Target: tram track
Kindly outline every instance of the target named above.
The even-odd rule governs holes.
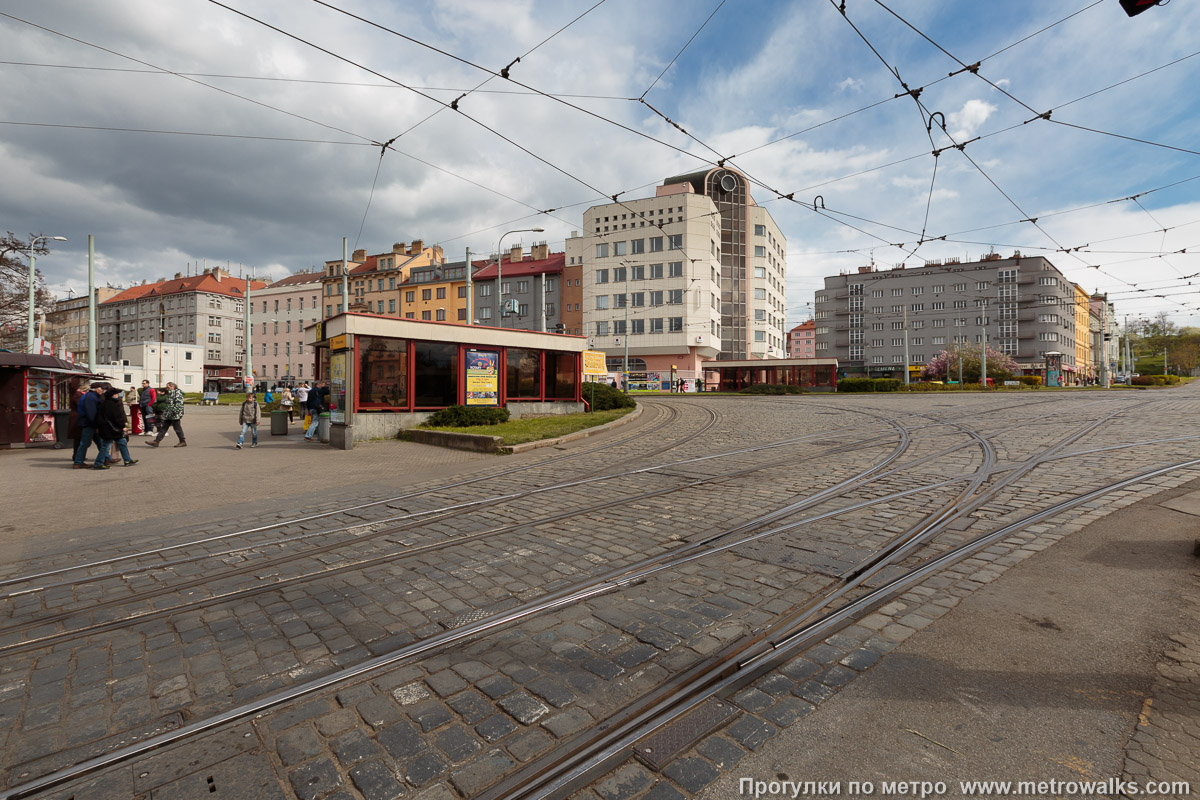
[[[204,726],[187,733],[188,736],[208,731],[234,720],[266,711],[325,688],[349,681],[386,667],[412,660],[443,649],[466,639],[485,635],[490,631],[528,619],[537,614],[550,613],[571,604],[585,601],[615,591],[620,591],[645,581],[650,575],[625,573],[623,577],[611,576],[607,579],[611,585],[599,584],[577,587],[574,595],[563,594],[563,589],[538,599],[535,604],[526,604],[510,612],[493,616],[479,622],[416,643],[404,651],[396,651],[380,658],[388,658],[393,660],[387,661],[371,660],[355,666],[353,674],[347,673],[330,683],[325,683],[321,686],[309,689],[301,694],[290,694],[285,697],[276,698],[274,702],[249,711],[232,709],[230,713],[236,712],[236,716],[230,717],[225,716],[201,721],[195,724]],[[904,497],[941,488],[964,481],[969,481],[968,487],[958,493],[955,500],[948,504],[957,510],[952,513],[946,508],[931,515],[925,520],[930,528],[940,522],[939,531],[952,521],[968,514],[982,506],[1008,485],[1012,484],[1041,464],[1054,460],[1094,452],[1104,452],[1119,448],[1127,448],[1143,446],[1169,441],[1185,441],[1194,437],[1173,437],[1156,440],[1150,440],[1081,451],[1051,453],[1047,451],[1025,470],[1020,467],[996,467],[994,451],[990,457],[986,454],[988,445],[981,445],[984,449],[983,461],[973,474],[949,478],[929,485],[916,487],[877,498],[854,503],[840,509],[834,509],[804,521],[791,523],[787,526],[765,532],[760,531],[753,536],[762,537],[777,534],[786,529],[791,529],[798,525],[869,507],[874,504],[886,503]],[[826,503],[841,497],[842,493],[834,493],[822,498],[812,497],[812,505],[790,504],[786,511],[782,508],[762,515],[755,525],[759,527],[776,522],[790,514],[798,513],[821,503]],[[16,787],[0,797],[24,797],[53,785],[59,785],[84,773],[78,773],[73,775],[57,778],[51,784],[31,783]],[[744,469],[708,480],[696,480],[690,485],[697,485],[712,481],[727,480],[777,465],[773,463]],[[724,542],[730,546],[705,551],[704,547],[712,543],[711,538],[702,543],[688,542],[689,547],[695,544],[697,548],[696,559],[705,558],[743,543],[741,540],[736,543]],[[1109,419],[1105,418],[1081,430],[1054,447],[1060,451],[1065,447],[1076,442]],[[990,487],[988,491],[970,499],[966,499],[976,492],[984,480],[1002,473],[1010,477],[1008,481],[1001,478],[1002,485]],[[753,520],[721,533],[714,538],[733,538],[746,532],[746,527],[756,522]],[[138,753],[123,756],[115,761],[94,764],[85,770],[89,773],[114,763],[126,760],[147,751],[143,750]],[[977,435],[969,445],[961,445],[921,457],[921,461],[925,461],[947,450],[961,449],[961,447],[978,445],[983,440]],[[790,623],[802,626],[796,630],[802,630],[805,623],[814,625],[823,621],[826,617],[810,623],[802,622],[816,612],[811,610],[806,617],[800,617],[798,623],[794,618]],[[887,472],[876,475],[879,479],[915,465],[905,464]],[[898,559],[910,554],[911,550],[902,550],[898,544],[891,554]],[[1195,461],[1176,464],[1164,469],[1180,469],[1196,465]],[[1143,475],[1128,479],[1119,485],[1128,485],[1132,481],[1148,479]],[[531,526],[552,520],[545,519],[530,521],[525,525]],[[683,555],[678,548],[665,555],[676,557]],[[161,747],[176,741],[183,741],[179,740],[163,741],[153,747]],[[868,472],[880,469],[892,461],[869,468]],[[856,598],[848,602],[856,607],[863,598]],[[595,757],[596,747],[592,745],[590,759]],[[776,638],[787,633],[787,629],[781,629]],[[706,459],[688,459],[683,464]],[[779,650],[774,641],[771,645],[772,651]],[[482,531],[476,535],[483,535],[496,532]],[[440,545],[446,547],[456,542],[445,542]],[[822,431],[819,436],[826,437],[831,434]],[[681,486],[663,491],[679,491]],[[1097,489],[1092,495],[1102,496]],[[320,681],[327,681],[333,676],[327,676]],[[849,490],[850,486],[843,486],[843,492]],[[867,475],[854,476],[865,480]],[[573,513],[588,513],[584,510],[578,510]],[[835,613],[841,613],[845,609],[838,609]],[[358,525],[375,524],[359,522]],[[1110,486],[1107,491],[1116,491]],[[837,487],[828,487],[827,492]],[[1081,499],[1076,504],[1088,501]],[[611,727],[606,724],[596,727]],[[542,794],[529,796],[550,796]],[[268,592],[273,587],[263,589]],[[896,454],[895,458],[899,458],[901,454]],[[904,447],[905,451],[908,446],[906,442]],[[663,570],[670,569],[664,565]],[[293,687],[298,690],[304,687]],[[722,669],[728,670],[728,665]],[[893,585],[894,581],[886,585]],[[512,795],[513,797],[526,795]]]

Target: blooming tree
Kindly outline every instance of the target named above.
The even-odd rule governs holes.
[[[927,380],[957,380],[961,361],[963,380],[967,382],[978,382],[980,378],[980,347],[976,345],[957,345],[949,350],[941,351],[932,357],[922,370],[921,377]],[[997,350],[989,345],[986,352],[988,378],[1001,379],[1009,377],[1020,368],[1012,357]]]

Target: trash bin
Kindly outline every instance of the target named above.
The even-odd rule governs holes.
[[[288,435],[288,411],[276,410],[271,412],[271,418],[270,431],[271,435]]]
[[[55,431],[55,438],[54,449],[60,449],[73,446],[73,441],[69,435],[69,419],[70,411],[65,410],[53,411]]]
[[[317,438],[322,442],[330,442],[330,412],[322,412],[319,416]]]

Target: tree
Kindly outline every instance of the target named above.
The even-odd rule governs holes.
[[[18,238],[15,234],[9,232],[0,239],[0,346],[14,350],[24,350],[26,346],[26,335],[28,319],[28,267],[29,241]],[[54,303],[54,297],[45,287],[40,271],[35,274],[35,308],[47,309]],[[44,255],[49,252],[44,239],[33,251],[35,255]]]
[[[962,374],[964,382],[980,382],[980,346],[964,345],[957,346],[937,353],[922,370],[921,377],[930,380],[957,380],[960,360],[962,365]],[[1019,367],[1012,358],[989,345],[986,351],[988,377],[997,380],[1009,378]]]

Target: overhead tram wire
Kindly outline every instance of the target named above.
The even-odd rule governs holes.
[[[721,0],[704,21],[662,71],[639,97],[637,102],[643,102],[646,96],[673,65],[688,47],[703,30],[720,9],[721,9],[727,0]]]
[[[174,71],[79,38],[12,15],[0,10],[0,16],[16,21],[55,35],[141,65],[150,67],[163,73],[173,75],[187,81],[276,112],[280,113],[341,133],[372,143],[379,144],[368,137],[268,104],[199,80]]]
[[[439,105],[450,107],[465,118],[539,162],[601,195],[611,197],[619,203],[616,199],[620,194],[608,195],[578,176],[553,163],[460,109],[453,103],[448,104],[380,72],[255,17],[217,0],[207,1],[253,22],[367,72],[404,88]],[[605,120],[624,129],[632,131],[638,135],[669,147],[691,157],[704,161],[701,157],[610,120]],[[368,24],[385,30],[389,30],[378,24],[361,18],[340,9],[336,9],[347,15],[360,19]],[[487,72],[486,68],[480,67],[448,53],[451,57]],[[397,32],[391,31],[402,38],[413,39]],[[432,46],[418,42],[423,46],[442,52]],[[579,109],[592,116],[596,115],[583,109]],[[388,142],[382,146],[391,146]],[[565,102],[553,97],[558,102]],[[568,103],[563,104],[576,108]]]
[[[742,156],[777,143],[811,131],[824,126],[847,118],[903,97],[905,93],[898,93],[889,98],[881,100],[864,107],[776,139],[742,152]],[[979,60],[980,64],[1049,30],[1092,8],[1102,4],[1105,0],[1096,0],[1092,3],[1010,44]],[[952,73],[921,85],[922,89],[935,85],[952,77],[957,73]]]
[[[381,88],[393,90],[404,88],[391,83],[379,83],[307,79],[276,76],[262,76],[215,73],[184,72],[180,71],[173,74],[190,77],[213,78],[275,82],[365,88]],[[55,64],[19,61],[0,60],[0,65],[26,66],[45,68],[155,75],[165,74],[160,70],[121,68],[78,65]],[[426,91],[441,91],[452,93],[468,92],[525,96],[538,96],[537,92],[506,89],[466,89],[459,87],[440,87],[414,86],[414,88]],[[547,93],[556,96],[584,99],[615,100],[625,102],[636,102],[636,98],[622,96],[567,93]]]
[[[982,176],[1012,205],[1036,228],[1062,251],[1073,257],[1086,267],[1097,270],[1108,277],[1130,286],[1137,288],[1135,284],[1113,275],[1073,254],[1037,223],[1037,218],[1029,216],[966,151],[966,146],[975,140],[959,143],[951,136],[943,123],[940,127],[953,144]],[[845,12],[844,2],[840,9],[835,0],[829,1],[867,46],[914,100],[931,126],[933,115],[922,103],[918,92],[911,91],[901,78],[898,70],[892,67],[854,23]],[[965,68],[966,65],[878,0],[873,1],[903,22],[936,47]],[[1031,110],[1029,106],[983,77],[979,76],[988,83],[1022,106]],[[1189,309],[1185,304],[1174,301],[1179,305]],[[978,76],[977,70],[967,70],[972,72]]]
[[[396,141],[435,117],[448,107],[444,105],[390,139],[386,144],[381,145],[380,154],[367,202],[356,239],[354,247],[357,248],[372,202],[379,175],[386,152]],[[520,56],[517,57],[513,63],[519,62],[587,14],[607,0],[598,0],[595,4]],[[490,75],[473,89],[463,93],[453,102],[456,109],[457,102],[484,86],[495,77]],[[509,67],[505,67],[502,73],[507,73]]]
[[[144,129],[107,126],[97,126],[0,120],[0,125],[4,125],[100,131],[182,136],[188,136],[286,142],[343,145],[361,147],[373,147],[378,146],[369,141],[345,141],[310,139],[294,137],[281,137],[258,135],[232,134],[209,132],[167,130],[163,129]]]

